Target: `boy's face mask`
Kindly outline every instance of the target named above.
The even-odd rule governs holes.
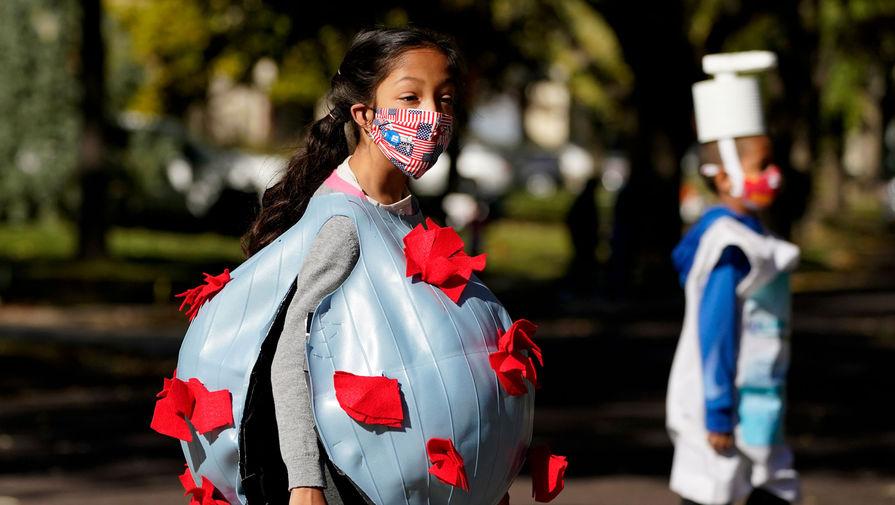
[[[782,181],[782,177],[781,173],[776,165],[770,165],[759,174],[753,174],[745,175],[743,185],[743,191],[742,200],[747,207],[756,210],[765,208],[771,204],[776,196]]]
[[[409,176],[418,179],[431,167],[450,142],[452,131],[452,117],[446,114],[418,109],[377,108],[369,136],[380,150],[395,166]]]

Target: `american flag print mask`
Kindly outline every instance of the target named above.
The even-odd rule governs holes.
[[[432,166],[450,142],[452,131],[452,116],[442,113],[417,109],[377,108],[370,133],[371,138],[385,156],[398,168],[411,177],[418,179]]]

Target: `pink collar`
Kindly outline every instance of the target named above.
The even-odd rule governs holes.
[[[337,175],[336,170],[334,170],[324,182],[327,186],[336,191],[340,192],[366,200],[366,196],[362,191],[343,179]]]

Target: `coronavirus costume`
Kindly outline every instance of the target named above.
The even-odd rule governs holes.
[[[536,377],[533,362],[541,353],[529,338],[534,327],[523,320],[513,323],[501,305],[472,272],[484,268],[484,257],[466,257],[456,233],[428,222],[425,227],[371,205],[361,194],[334,175],[326,183],[337,191],[313,197],[301,221],[222,280],[209,276],[208,289],[196,291],[192,301],[201,305],[185,337],[172,384],[199,385],[210,395],[226,390],[232,400],[226,413],[218,402],[216,409],[233,417],[215,416],[215,427],[199,432],[193,418],[204,416],[194,395],[179,408],[163,407],[171,419],[190,419],[185,436],[154,422],[156,429],[181,438],[190,471],[182,478],[194,497],[211,488],[230,504],[272,502],[270,495],[285,490],[282,473],[269,463],[272,426],[268,386],[271,355],[282,327],[284,307],[293,295],[295,280],[310,244],[325,222],[334,216],[349,217],[356,230],[361,252],[356,265],[342,284],[319,303],[308,323],[307,361],[310,373],[314,416],[323,447],[337,469],[345,473],[368,500],[374,504],[496,503],[503,496],[525,459],[530,441]]]

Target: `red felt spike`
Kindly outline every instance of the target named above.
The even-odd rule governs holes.
[[[175,407],[171,402],[161,399],[156,402],[150,426],[151,428],[161,434],[173,437],[187,442],[192,441],[192,434],[182,414]]]
[[[537,502],[548,502],[554,499],[564,488],[564,474],[568,465],[565,457],[551,454],[548,447],[543,445],[530,449],[529,457],[533,490],[532,495]]]
[[[185,495],[192,493],[197,489],[198,489],[194,481],[189,467],[185,463],[185,470],[183,474],[179,478],[179,479],[185,491]]]
[[[186,305],[191,305],[185,314],[189,316],[191,322],[194,319],[202,305],[209,300],[227,284],[231,279],[229,273],[229,269],[225,269],[224,272],[216,276],[212,276],[206,273],[202,274],[205,276],[205,284],[196,287],[174,296],[184,298],[179,310],[183,310]]]
[[[543,357],[540,349],[531,339],[536,329],[536,325],[524,319],[520,319],[512,324],[510,328],[505,332],[498,330],[498,351],[489,354],[489,361],[505,391],[511,396],[516,396],[529,393],[523,378],[528,379],[534,387],[539,387],[536,370],[531,356],[534,356],[543,367]]]
[[[202,486],[198,487],[194,486],[187,490],[186,494],[192,495],[190,505],[229,505],[228,501],[221,499],[216,499],[214,496],[217,491],[215,487],[208,478],[202,475]]]
[[[233,424],[233,418],[230,392],[226,389],[210,392],[197,379],[193,378],[186,384],[195,398],[195,404],[190,421],[199,433],[203,434],[220,427]]]
[[[156,432],[186,441],[192,441],[192,433],[186,421],[188,418],[198,433],[202,434],[219,427],[233,424],[231,397],[228,390],[209,392],[198,379],[192,378],[187,383],[173,376],[172,378],[164,380],[163,390],[159,393],[150,425]]]
[[[482,255],[471,258],[463,250],[463,241],[452,228],[438,226],[428,218],[426,228],[418,224],[404,239],[404,250],[407,261],[406,276],[420,275],[422,280],[441,289],[451,300],[457,303],[471,276],[474,271],[481,271],[485,268],[486,256]]]
[[[162,391],[157,395],[158,399],[156,403],[150,427],[160,433],[185,441],[192,441],[192,434],[185,419],[192,415],[193,409],[194,397],[184,382],[175,377],[171,379],[165,379]]]
[[[450,439],[445,439],[431,438],[427,443],[427,452],[429,460],[434,464],[427,471],[436,477],[444,483],[469,491],[468,482],[464,464],[462,456],[457,452]]]
[[[500,352],[489,354],[489,361],[505,391],[511,396],[515,396],[527,394],[528,390],[523,379],[527,372],[526,358],[520,359],[512,354]]]
[[[361,376],[341,371],[336,371],[333,378],[336,397],[339,404],[348,415],[357,421],[368,424],[377,424],[392,427],[401,427],[404,418],[399,386],[397,380],[385,377],[373,376]]]

